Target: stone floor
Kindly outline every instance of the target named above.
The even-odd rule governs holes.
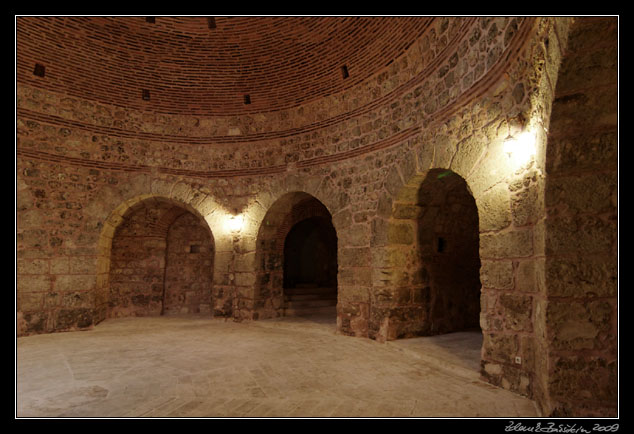
[[[89,330],[17,338],[16,393],[16,417],[190,417],[325,417],[336,418],[375,417],[398,418],[423,417],[537,417],[536,408],[532,401],[480,381],[477,372],[481,341],[480,333],[456,333],[439,337],[401,340],[383,344],[367,339],[336,335],[334,321],[321,318],[288,318],[242,323],[190,316],[110,319]]]

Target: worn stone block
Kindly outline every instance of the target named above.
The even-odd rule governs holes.
[[[601,357],[592,357],[572,356],[566,357],[560,356],[555,359],[552,373],[549,378],[550,392],[556,400],[565,402],[572,401],[599,401],[607,403],[616,403],[618,395],[618,372],[616,360],[607,360]]]
[[[503,316],[505,329],[517,331],[532,331],[532,321],[533,307],[532,309],[533,300],[531,296],[525,295],[518,295],[502,294],[499,298],[499,307]]]
[[[370,299],[370,292],[368,287],[360,286],[356,285],[348,286],[341,285],[338,289],[339,294],[338,297],[338,310],[340,309],[345,315],[356,316],[362,314],[362,309],[359,303],[367,303]]]
[[[54,286],[56,291],[65,292],[69,292],[93,290],[96,288],[96,275],[60,275],[56,277]]]
[[[388,226],[387,239],[387,243],[400,244],[404,244],[409,245],[414,242],[414,228],[412,224],[407,223],[403,223],[389,222]]]
[[[17,293],[40,292],[46,292],[50,290],[52,285],[52,278],[47,275],[24,275],[22,276],[17,276],[16,280],[17,286]]]
[[[482,259],[494,259],[515,258],[532,256],[533,252],[532,233],[531,229],[521,229],[495,234],[480,234],[480,254]]]
[[[476,199],[476,202],[478,210],[480,230],[481,232],[501,230],[509,226],[511,221],[510,206],[510,195],[506,184],[499,184],[484,193]]]
[[[56,328],[60,330],[74,328],[87,328],[93,326],[93,310],[90,308],[76,308],[74,309],[62,309],[57,313],[56,320]]]
[[[512,289],[514,285],[514,276],[513,265],[511,261],[484,261],[481,266],[480,273],[480,277],[483,287],[487,288],[504,289]]]
[[[509,364],[514,363],[514,359],[519,349],[519,337],[515,334],[487,333],[483,333],[483,347],[484,351],[483,356],[484,360]]]
[[[616,213],[617,204],[618,184],[616,171],[612,173],[585,174],[581,176],[568,176],[555,178],[547,183],[546,207],[562,207],[569,213],[573,214],[584,213],[593,213],[598,214],[608,212],[612,212]]]
[[[371,262],[371,248],[343,248],[339,250],[338,264],[340,268],[353,267],[368,267]]]
[[[605,300],[589,301],[569,301],[549,302],[547,308],[546,319],[552,338],[552,348],[560,350],[580,350],[599,349],[604,346],[600,337],[610,335],[612,331],[615,311],[611,303]]]
[[[85,256],[79,257],[73,257],[69,258],[69,272],[72,274],[85,274],[94,273],[96,269],[96,262],[97,258],[93,257]]]
[[[371,233],[370,246],[374,248],[387,245],[388,241],[388,220],[380,218],[376,218],[371,221]]]
[[[44,248],[48,246],[49,239],[47,231],[42,229],[26,229],[20,230],[19,228],[16,237],[17,247],[19,251],[21,248],[30,249],[35,249]]]
[[[240,272],[253,272],[255,269],[255,264],[256,252],[250,252],[239,255],[235,255],[235,271]]]
[[[16,299],[17,309],[20,311],[40,311],[43,307],[43,302],[45,297],[45,293],[39,292],[23,292],[25,291],[16,293]]]
[[[486,138],[476,134],[472,134],[467,137],[458,143],[456,153],[453,159],[452,158],[450,169],[464,177],[471,172],[472,169],[485,150],[482,144],[486,142]]]
[[[343,246],[357,247],[361,246],[365,246],[369,245],[370,241],[370,229],[368,225],[362,224],[355,224],[350,226],[340,233],[338,237],[338,242]]]
[[[77,292],[66,293],[62,294],[60,300],[60,306],[66,308],[93,308],[95,305],[95,296],[94,292],[83,292],[75,291]]]
[[[68,257],[57,257],[51,259],[50,264],[50,270],[51,274],[68,274],[70,271],[70,261]]]
[[[332,223],[335,228],[339,232],[346,230],[352,223],[352,214],[349,209],[345,209],[337,213],[332,216]]]
[[[565,297],[616,297],[618,289],[618,265],[616,257],[600,255],[594,256],[586,255],[582,257],[557,257],[547,258],[545,264],[545,277],[548,284],[548,294],[552,296]]]
[[[606,220],[597,216],[587,215],[581,215],[577,216],[569,216],[558,218],[551,218],[546,220],[546,243],[545,247],[547,255],[578,254],[608,253],[613,251],[617,238],[617,229],[616,220]]]
[[[387,247],[385,248],[372,250],[372,263],[373,267],[383,268],[388,267],[412,267],[416,261],[416,252],[412,248],[392,247]]]
[[[604,131],[593,134],[588,134],[579,136],[575,135],[571,137],[559,137],[549,138],[547,150],[546,167],[548,174],[559,172],[577,170],[590,170],[598,168],[602,168],[611,167],[615,168],[618,161],[618,136],[616,132],[610,131]]]
[[[238,272],[240,273],[235,273],[235,285],[238,286],[245,286],[250,287],[254,285],[256,280],[255,275],[255,273],[243,272]]]
[[[31,274],[47,274],[49,270],[49,260],[45,259],[34,259],[26,258],[24,259],[18,258],[16,262],[17,262],[16,270],[18,275]]]
[[[541,195],[537,187],[533,186],[530,188],[524,189],[513,195],[511,199],[511,212],[513,224],[516,226],[523,226],[534,223],[544,214],[544,205],[542,200],[540,200]]]
[[[518,262],[517,269],[517,274],[516,289],[521,292],[533,293],[538,291],[538,278],[535,260],[524,260]],[[544,288],[544,282],[540,283]]]

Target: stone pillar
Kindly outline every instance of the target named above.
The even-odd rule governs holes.
[[[545,358],[543,384],[544,396],[541,401],[545,414],[562,417],[613,417],[617,415],[618,395],[617,300],[618,292],[617,219],[618,157],[617,18],[577,18],[571,26],[564,57],[559,71],[548,139],[545,230],[544,298],[541,308],[544,339],[542,353]]]

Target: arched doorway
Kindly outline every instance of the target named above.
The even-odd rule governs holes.
[[[480,310],[480,272],[478,212],[476,203],[463,178],[449,170],[435,169],[429,171],[419,188],[417,198],[420,216],[417,220],[418,241],[422,278],[428,289],[427,302],[425,308],[422,334],[431,335],[470,330],[480,330],[479,322]]]
[[[138,316],[149,316],[182,313],[211,313],[212,307],[211,291],[212,287],[214,247],[213,238],[204,220],[172,200],[152,198],[137,202],[126,210],[113,235],[110,254],[108,309],[107,317]]]
[[[332,314],[333,318],[336,314],[337,288],[337,237],[330,218],[323,216],[316,216],[301,220],[292,227],[286,236],[284,243],[284,310],[285,316],[303,316],[317,314]]]
[[[257,274],[255,297],[255,318],[266,318],[288,316],[330,315],[336,322],[337,284],[337,238],[330,212],[318,199],[304,192],[290,192],[275,201],[265,216],[258,234],[256,258]]]

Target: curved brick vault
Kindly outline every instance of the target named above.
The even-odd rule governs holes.
[[[211,29],[207,17],[126,17],[31,17],[18,19],[17,34],[21,41],[18,71],[19,81],[38,83],[33,74],[35,60],[46,68],[46,88],[105,103],[166,113],[192,115],[237,114],[276,110],[292,107],[347,89],[362,82],[401,55],[430,27],[435,18],[343,17],[215,17]],[[143,100],[143,90],[149,92],[149,100]]]
[[[19,336],[94,327],[107,317],[113,238],[127,211],[163,209],[178,221],[184,215],[203,227],[209,244],[175,229],[192,253],[209,251],[211,299],[186,306],[240,322],[280,315],[281,289],[263,291],[263,269],[282,279],[280,271],[262,262],[269,252],[279,252],[281,234],[292,226],[293,206],[309,215],[328,216],[337,234],[337,333],[384,341],[423,333],[412,312],[428,308],[418,294],[421,249],[436,245],[420,241],[426,237],[438,242],[453,207],[469,206],[470,237],[478,237],[479,269],[468,279],[481,283],[479,323],[483,336],[480,376],[488,382],[534,399],[544,415],[611,416],[618,412],[617,327],[617,49],[618,21],[612,18],[478,17],[214,17],[23,17],[16,17],[16,162],[17,332]],[[450,189],[425,203],[427,178],[450,172],[466,186],[464,199],[452,204]],[[506,138],[534,137],[534,149],[519,163],[505,145]],[[446,207],[445,220],[432,219],[437,207]],[[183,289],[192,282],[173,278]]]

